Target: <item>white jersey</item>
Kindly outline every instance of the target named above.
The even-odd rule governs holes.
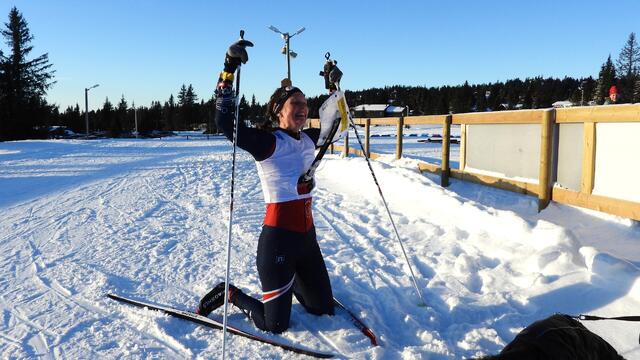
[[[281,130],[276,130],[273,133],[276,138],[276,143],[274,153],[268,158],[261,161],[256,161],[256,165],[261,182],[265,203],[278,203],[307,198],[311,198],[311,193],[299,195],[297,189],[298,178],[305,173],[315,158],[315,144],[307,134],[300,132],[300,141],[294,138]]]

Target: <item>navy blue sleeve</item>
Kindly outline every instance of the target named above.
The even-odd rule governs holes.
[[[320,135],[320,129],[318,128],[307,128],[309,129],[304,129],[303,132],[308,136],[309,136],[316,146],[316,148],[318,147],[317,143]]]
[[[258,129],[246,127],[244,121],[240,121],[238,128],[237,145],[242,149],[248,152],[253,156],[255,160],[260,161],[267,159],[272,155],[275,149],[276,139],[274,135],[270,132]],[[233,141],[235,110],[235,102],[234,98],[219,96],[216,100],[216,111],[215,120],[218,127],[230,141]]]

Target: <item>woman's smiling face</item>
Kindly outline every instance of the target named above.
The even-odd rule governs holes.
[[[308,115],[308,111],[307,101],[303,93],[296,93],[289,97],[278,114],[279,122],[279,127],[294,132],[299,132],[306,123]]]

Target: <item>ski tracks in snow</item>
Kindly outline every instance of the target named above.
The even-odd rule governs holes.
[[[371,198],[349,199],[328,189],[334,188],[330,182],[324,189],[321,181],[314,201],[314,216],[319,238],[332,281],[335,297],[346,299],[346,305],[351,307],[375,331],[383,346],[368,353],[350,354],[359,357],[383,357],[404,348],[404,353],[409,356],[426,353],[446,355],[447,351],[443,348],[437,332],[427,330],[416,332],[415,328],[428,328],[433,321],[433,311],[428,308],[418,307],[419,298],[414,289],[407,266],[387,215],[377,193]],[[424,264],[416,265],[415,251],[408,251],[414,269],[417,273],[419,286],[426,287],[424,280],[433,272]],[[396,220],[408,221],[396,213],[392,213]],[[425,346],[423,338],[430,338],[430,343]]]
[[[37,198],[3,209],[3,221],[0,225],[0,249],[4,255],[0,267],[5,276],[0,282],[0,308],[3,320],[0,329],[0,357],[97,358],[107,355],[156,353],[158,348],[167,348],[169,357],[192,357],[190,349],[153,324],[139,325],[146,321],[137,315],[120,317],[126,321],[117,321],[111,315],[116,306],[104,303],[104,288],[133,291],[137,288],[154,288],[153,282],[161,281],[162,285],[181,279],[193,280],[190,274],[199,273],[185,266],[193,249],[178,249],[188,236],[202,238],[195,246],[205,244],[213,231],[208,230],[216,224],[215,211],[209,213],[203,209],[216,207],[219,188],[211,184],[220,176],[211,165],[222,156],[205,147],[193,147],[176,155],[174,148],[161,153],[155,149],[146,154],[143,148],[133,150],[130,163],[122,160],[99,170],[99,175],[81,176],[75,187],[51,188],[49,195]],[[131,335],[105,343],[104,339],[115,332]],[[162,261],[176,253],[186,261]],[[144,163],[135,160],[143,153]],[[78,161],[72,157],[68,157],[69,164]]]

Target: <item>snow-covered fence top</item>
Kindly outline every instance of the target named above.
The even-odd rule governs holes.
[[[406,138],[403,134],[404,125],[442,124],[442,148],[440,165],[423,162],[419,164],[420,170],[441,174],[443,186],[447,186],[449,176],[463,180],[476,182],[539,197],[540,210],[544,208],[551,200],[593,209],[640,220],[640,167],[628,166],[637,162],[635,158],[640,152],[640,142],[634,140],[640,138],[640,105],[613,105],[605,106],[475,113],[387,118],[354,119],[355,124],[364,125],[364,139],[365,153],[374,158],[381,155],[369,151],[370,125],[396,125],[396,158],[400,158]],[[450,128],[452,124],[461,126],[459,169],[452,169],[449,164]],[[348,138],[339,149],[348,153],[363,155],[361,150],[350,149]],[[312,119],[309,126],[317,126],[317,119]]]

